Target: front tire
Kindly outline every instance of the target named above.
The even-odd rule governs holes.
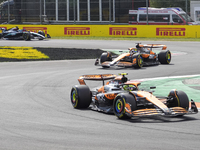
[[[168,107],[181,107],[187,110],[188,112],[189,106],[189,100],[187,94],[185,92],[181,91],[172,90],[171,92],[170,90],[169,97],[172,97],[173,99],[173,101],[171,101],[168,103]]]
[[[101,64],[106,61],[112,61],[112,57],[110,52],[106,52],[102,53],[102,54],[100,58],[100,62]]]
[[[131,111],[133,111],[137,109],[136,101],[133,95],[132,95],[128,93],[121,93],[123,94],[118,94],[115,98],[113,104],[113,110],[115,115],[120,119],[129,119],[132,117],[129,115],[127,115],[125,107],[126,107],[126,103],[129,103],[131,107]]]
[[[23,39],[26,41],[30,41],[31,37],[30,33],[29,32],[25,32],[24,34],[23,32]]]
[[[161,64],[169,64],[171,61],[171,52],[168,50],[162,50],[158,55],[158,59]]]
[[[143,58],[140,54],[136,54],[132,56],[132,61],[134,68],[142,68],[143,66]]]
[[[76,86],[72,87],[71,92],[71,102],[74,108],[79,109],[88,108],[91,102],[91,93],[89,87],[85,85],[74,85]]]

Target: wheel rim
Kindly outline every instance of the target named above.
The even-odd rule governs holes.
[[[118,99],[116,102],[115,108],[117,113],[121,113],[123,109],[123,103],[121,99]]]
[[[170,63],[171,59],[171,53],[169,51],[167,54],[167,62]]]
[[[77,105],[78,100],[77,93],[75,90],[73,90],[71,96],[71,101],[73,106],[76,107]]]
[[[143,62],[142,56],[139,56],[138,62],[140,62],[138,64],[140,68],[142,66]]]

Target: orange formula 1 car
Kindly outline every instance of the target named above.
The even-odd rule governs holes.
[[[188,114],[194,114],[199,112],[193,100],[191,100],[191,108],[189,108],[189,101],[188,97],[185,92],[181,91],[173,90],[170,91],[168,96],[164,97],[158,97],[154,96],[152,91],[139,90],[138,86],[141,84],[138,82],[128,81],[127,77],[125,77],[126,73],[123,73],[118,76],[111,74],[90,75],[86,75],[80,76],[78,80],[81,85],[76,85],[72,87],[70,95],[71,95],[71,102],[74,108],[78,109],[82,109],[90,107],[95,110],[102,111],[106,113],[114,113],[118,118],[123,119],[129,118],[137,116],[137,117],[144,116],[156,115],[171,116],[182,116]],[[103,82],[102,86],[92,90],[86,85],[85,80],[98,80]],[[105,80],[110,80],[105,83],[104,85]],[[154,86],[150,88],[155,88]]]
[[[129,52],[127,53],[123,53],[119,55],[115,55],[113,56],[112,57],[111,52],[103,52],[99,59],[96,59],[95,64],[96,65],[100,64],[103,68],[108,68],[112,66],[125,67],[131,67],[140,68],[144,66],[154,65],[163,64],[169,64],[171,61],[171,52],[168,50],[166,50],[167,46],[166,45],[156,44],[150,44],[142,45],[138,43],[136,44],[136,48],[129,48]],[[162,50],[157,54],[152,51],[153,48],[162,48]]]

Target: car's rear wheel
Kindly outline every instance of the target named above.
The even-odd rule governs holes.
[[[91,93],[89,87],[85,85],[77,85],[73,87],[72,86],[71,93],[71,102],[74,108],[78,109],[87,108],[88,108],[91,102]]]
[[[168,101],[168,105],[166,106],[171,107],[181,107],[187,110],[189,109],[189,100],[187,94],[185,92],[181,91],[172,90],[171,92],[170,90],[169,97],[173,98],[173,100]]]
[[[142,68],[143,66],[143,58],[140,54],[136,54],[132,56],[132,61],[134,68]]]
[[[169,64],[171,61],[171,52],[168,50],[162,50],[158,55],[158,59],[161,64]]]
[[[100,58],[100,63],[102,63],[106,61],[112,61],[112,57],[110,52],[106,52],[102,53],[102,54]]]
[[[131,107],[131,111],[133,111],[137,109],[136,101],[133,95],[132,95],[128,93],[121,93],[123,94],[118,94],[115,98],[113,104],[113,110],[115,115],[120,119],[129,119],[132,117],[129,115],[127,115],[126,110],[126,103],[128,103]]]

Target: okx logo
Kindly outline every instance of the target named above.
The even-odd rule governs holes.
[[[180,36],[185,36],[185,33],[186,29],[184,28],[156,28],[156,36],[164,36],[162,37],[166,36],[164,37],[168,36],[169,37],[170,36],[171,37],[175,36],[173,37]]]

